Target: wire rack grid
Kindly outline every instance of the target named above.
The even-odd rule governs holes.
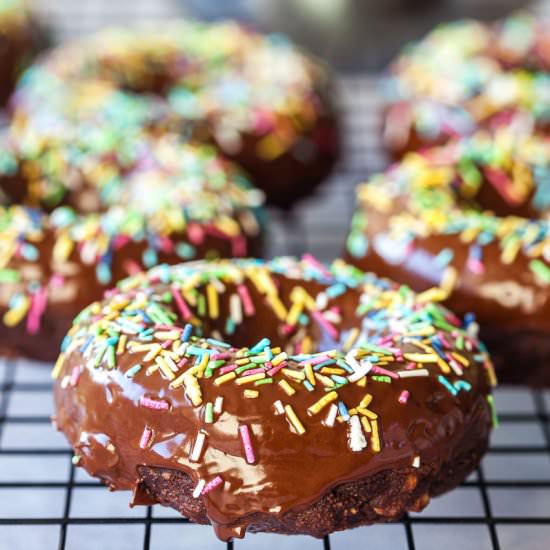
[[[494,434],[489,451],[480,469],[454,491],[433,501],[423,513],[406,515],[399,523],[366,527],[332,535],[320,541],[309,537],[258,534],[227,544],[218,541],[209,527],[193,525],[171,510],[159,506],[128,508],[129,493],[110,493],[99,483],[71,464],[72,453],[62,436],[51,428],[51,385],[48,366],[17,360],[0,360],[0,550],[115,550],[163,549],[222,550],[266,550],[282,546],[286,550],[412,549],[421,550],[461,550],[467,545],[476,550],[548,550],[550,535],[550,393],[519,388],[498,390],[496,396],[501,426]],[[302,203],[291,216],[272,211],[266,255],[297,254],[307,251],[326,261],[336,257],[341,250],[354,202],[354,187],[368,174],[383,168],[386,162],[379,149],[377,115],[379,104],[374,77],[342,76],[336,82],[345,144],[343,158],[335,173],[316,196]],[[104,24],[131,19],[171,16],[176,11],[177,0],[150,2],[128,0],[75,3],[70,0],[40,0],[39,7],[60,38],[86,32]]]

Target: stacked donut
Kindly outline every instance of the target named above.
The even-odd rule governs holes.
[[[545,134],[550,113],[548,25],[523,14],[488,27],[476,22],[460,22],[440,27],[405,52],[392,67],[391,81],[401,100],[389,104],[385,112],[385,134],[391,154],[412,150],[384,174],[376,175],[358,188],[358,203],[348,236],[345,257],[359,267],[372,269],[422,291],[438,283],[442,299],[459,314],[475,312],[483,337],[492,353],[502,382],[550,384],[550,339],[550,143]],[[444,144],[429,148],[434,142]]]
[[[103,291],[128,274],[164,262],[174,263],[186,259],[260,255],[262,191],[251,188],[246,174],[221,155],[232,157],[248,171],[256,187],[264,190],[270,202],[286,207],[313,189],[329,171],[337,151],[337,141],[324,70],[282,38],[259,35],[232,23],[213,25],[179,21],[159,28],[113,30],[53,49],[25,73],[12,100],[12,121],[2,140],[0,159],[0,188],[5,205],[0,212],[1,235],[0,300],[2,351],[21,353],[39,359],[53,359],[72,318],[91,301],[100,297]]]

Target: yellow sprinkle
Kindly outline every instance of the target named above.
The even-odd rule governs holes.
[[[456,269],[452,266],[447,266],[443,272],[442,277],[440,284],[441,289],[444,291],[446,297],[450,295],[454,289],[456,285],[458,278],[458,274]]]
[[[258,397],[259,395],[259,391],[255,390],[247,389],[245,389],[243,393],[244,397],[247,398],[253,399]]]
[[[280,320],[284,322],[287,316],[287,312],[285,307],[277,295],[273,294],[267,297],[267,301],[273,310],[275,314]]]
[[[214,385],[219,386],[223,384],[236,378],[236,373],[234,372],[230,372],[218,377],[214,380]]]
[[[323,374],[328,375],[342,375],[347,373],[344,369],[336,367],[324,367],[319,371]]]
[[[123,333],[120,337],[118,342],[116,351],[117,355],[124,353],[126,346],[127,339],[127,335]]]
[[[29,298],[25,296],[20,301],[16,307],[9,310],[5,313],[3,317],[3,321],[5,325],[11,327],[15,326],[20,323],[25,316],[30,306],[30,302]]]
[[[372,432],[371,435],[372,450],[377,453],[381,451],[381,446],[378,428],[378,424],[377,420],[372,420],[371,423]]]
[[[356,385],[360,387],[366,387],[367,383],[367,378],[368,377],[364,376],[362,378],[357,381]]]
[[[315,378],[322,384],[326,387],[334,387],[335,383],[332,379],[325,376],[317,372],[315,374]]]
[[[219,316],[219,309],[218,294],[216,289],[210,282],[206,289],[208,305],[209,316],[213,319],[217,319]]]
[[[305,434],[305,429],[304,427],[298,418],[291,405],[285,405],[284,409],[287,417],[289,421],[299,435]]]
[[[286,323],[291,326],[296,325],[299,317],[303,310],[303,302],[295,302],[292,306],[286,319]]]
[[[74,247],[74,242],[67,234],[63,234],[59,236],[54,245],[52,253],[54,262],[65,262],[69,257]]]
[[[466,358],[457,352],[453,351],[452,350],[451,355],[452,357],[461,364],[466,367],[470,366],[470,361]]]
[[[51,376],[54,380],[58,378],[64,363],[65,358],[65,354],[61,352],[57,359],[53,369],[51,373]]]
[[[197,371],[197,376],[198,378],[202,378],[209,362],[209,355],[206,353],[204,353],[201,358],[200,363],[196,366],[198,367]]]
[[[336,391],[331,391],[325,395],[307,409],[307,410],[310,415],[314,415],[318,413],[325,407],[334,401],[338,399],[338,395]]]
[[[448,296],[448,294],[443,288],[435,287],[427,290],[417,295],[417,302],[420,303],[435,302],[439,302],[445,300]],[[433,329],[433,327],[427,327],[428,329],[431,328]]]
[[[355,327],[350,332],[343,345],[343,350],[346,352],[350,350],[356,341],[360,333],[359,329]]]
[[[284,390],[287,395],[291,396],[295,394],[295,389],[285,380],[280,380],[278,383],[280,387]]]
[[[265,372],[261,372],[263,373],[259,373],[251,375],[241,377],[236,380],[237,385],[243,385],[245,384],[254,382],[261,379],[265,378],[266,375]]]
[[[438,356],[432,353],[405,353],[403,357],[409,361],[420,363],[436,363]]]
[[[304,370],[308,381],[309,381],[311,385],[315,386],[316,384],[316,380],[314,374],[313,368],[311,364],[307,363]]]
[[[366,417],[372,420],[378,419],[378,415],[375,413],[366,408],[362,407],[357,407],[357,412]]]
[[[191,374],[189,370],[184,379],[185,388],[185,392],[187,396],[191,399],[192,403],[195,407],[200,406],[202,402],[202,392],[197,378]]]
[[[159,354],[162,349],[161,345],[157,344],[153,344],[148,353],[144,356],[143,360],[146,361],[150,361],[154,360],[157,355]]]
[[[288,358],[288,356],[286,352],[281,352],[272,359],[271,363],[273,366],[277,366]]]
[[[367,393],[361,400],[359,406],[359,407],[363,408],[367,408],[372,401],[373,397],[371,394]]]
[[[361,416],[361,422],[366,433],[371,433],[371,425],[367,417],[365,416]]]
[[[187,374],[187,371],[182,374],[173,380],[169,385],[170,389],[175,389],[179,387],[184,383],[184,379]]]
[[[240,366],[245,365],[251,362],[249,358],[243,358],[241,359],[237,359],[234,363]]]
[[[302,353],[307,354],[308,354],[312,353],[314,348],[312,340],[309,336],[305,336],[303,339],[302,344]]]
[[[161,371],[168,380],[173,380],[175,379],[175,375],[170,368],[163,357],[157,356],[155,359],[156,364],[158,365]]]
[[[283,368],[281,372],[286,376],[291,378],[296,381],[301,382],[305,379],[305,373],[302,371],[297,371],[287,368]]]

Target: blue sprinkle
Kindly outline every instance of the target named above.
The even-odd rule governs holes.
[[[180,338],[182,342],[187,342],[191,336],[193,331],[193,328],[191,324],[187,323],[184,327],[182,334]]]

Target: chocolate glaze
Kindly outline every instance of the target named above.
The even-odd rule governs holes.
[[[369,393],[373,396],[371,409],[378,414],[382,452],[374,452],[370,443],[362,452],[352,452],[349,447],[347,422],[336,422],[333,428],[325,426],[322,421],[327,409],[314,416],[307,416],[306,409],[327,393],[319,383],[311,393],[296,383],[296,394],[289,398],[277,384],[259,386],[260,394],[256,399],[243,399],[242,390],[253,386],[237,386],[232,382],[216,386],[213,378],[201,379],[203,405],[223,395],[223,411],[212,425],[205,423],[203,406],[193,407],[183,387],[170,389],[168,382],[157,373],[147,376],[142,373],[130,379],[124,373],[138,362],[146,369],[145,352],[118,354],[116,368],[93,367],[93,354],[89,350],[83,354],[78,339],[67,348],[64,361],[56,368],[55,403],[55,424],[68,438],[82,466],[92,475],[99,477],[113,489],[134,490],[134,504],[151,503],[151,494],[140,489],[138,469],[143,466],[176,470],[190,476],[194,482],[220,475],[225,483],[202,497],[208,518],[220,538],[242,537],[257,513],[282,517],[291,511],[301,510],[342,484],[367,478],[381,471],[410,467],[416,457],[437,469],[465,451],[486,440],[490,429],[490,410],[486,398],[489,388],[487,372],[476,349],[460,352],[471,362],[461,378],[471,384],[471,391],[460,391],[454,398],[437,379],[441,371],[435,364],[422,364],[431,374],[426,377],[396,379],[390,384],[369,379],[365,388],[351,382],[338,390],[339,398],[351,407]],[[256,309],[253,316],[244,319],[229,340],[235,348],[253,343],[266,336],[284,348],[301,340],[296,335],[282,337],[275,314],[255,285],[245,276],[244,280]],[[288,307],[293,289],[300,285],[314,298],[340,279],[331,276],[322,282],[297,276],[292,263],[287,275],[271,272],[282,302]],[[328,301],[327,309],[337,308],[343,317],[337,328],[343,338],[352,327],[361,327],[362,320],[355,312],[363,292],[378,294],[372,286],[361,290],[348,287],[344,294]],[[235,292],[235,283],[224,279],[225,291],[219,295],[221,316],[216,320],[200,315],[204,336],[222,331],[229,311],[229,296]],[[285,415],[276,415],[272,404],[278,399],[291,404],[306,429],[301,436],[291,430]],[[250,427],[256,458],[254,465],[246,462],[238,429],[243,423]],[[190,462],[189,454],[199,430],[207,433],[207,443],[199,462]],[[169,403],[169,411],[152,410],[139,405],[142,396]],[[325,336],[314,323],[306,328],[317,349],[322,349]],[[144,450],[138,446],[146,425],[152,429],[151,443]],[[394,360],[383,366],[392,372],[404,369],[404,362]],[[397,403],[402,390],[411,391],[407,404]],[[405,352],[419,352],[417,347],[404,343],[399,346]],[[81,373],[76,386],[69,381],[76,367]],[[171,289],[170,285],[153,283],[156,292]],[[299,362],[289,359],[288,368],[300,370]],[[183,327],[184,321],[179,316],[174,325]],[[199,272],[208,272],[204,265],[196,264]],[[452,373],[449,380],[459,379]]]

